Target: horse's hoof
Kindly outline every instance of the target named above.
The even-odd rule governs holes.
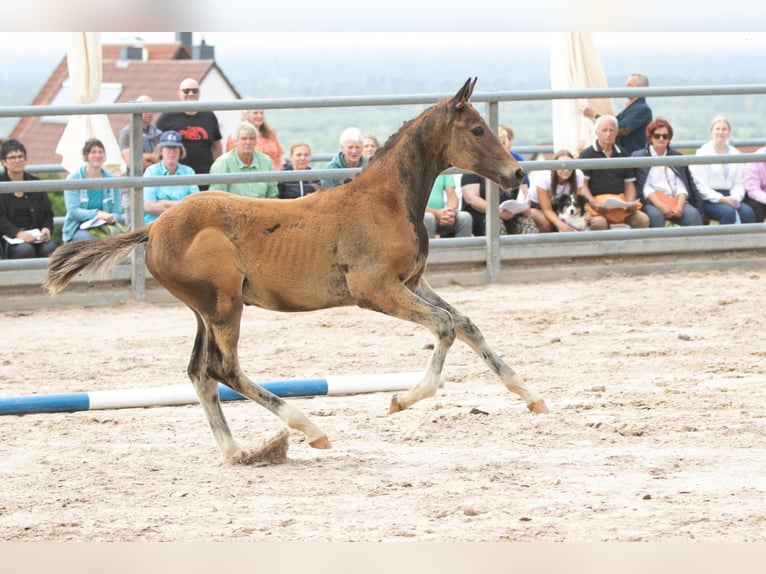
[[[535,402],[531,403],[527,405],[530,411],[536,414],[546,414],[550,412],[544,400],[541,399]]]
[[[326,436],[323,436],[309,443],[311,447],[319,449],[327,449],[331,448],[331,444]]]
[[[394,395],[391,400],[390,406],[389,409],[389,414],[392,414],[404,410],[402,406],[400,404],[397,395]]]

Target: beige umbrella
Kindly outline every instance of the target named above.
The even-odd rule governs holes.
[[[125,163],[120,152],[119,145],[106,115],[72,115],[56,148],[56,153],[62,156],[61,164],[70,174],[82,165],[82,147],[88,138],[97,138],[104,143],[107,158],[103,168],[115,175],[119,175],[125,172]],[[70,36],[70,43],[67,55],[67,63],[73,101],[74,104],[87,104],[97,102],[101,90],[102,68],[102,52],[100,32],[72,32]]]
[[[600,88],[608,87],[602,65],[591,33],[585,32],[553,33],[550,55],[551,86],[553,90]],[[589,106],[599,114],[615,114],[615,109],[612,99],[603,99],[552,100],[552,121],[554,150],[567,149],[576,155],[594,140],[593,121],[582,115],[582,106]]]

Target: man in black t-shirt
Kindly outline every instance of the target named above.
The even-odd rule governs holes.
[[[210,111],[190,111],[186,112],[170,112],[161,114],[156,123],[158,129],[162,131],[174,130],[181,134],[186,152],[186,156],[183,163],[193,168],[196,174],[208,174],[213,161],[222,154],[222,137],[218,120],[214,113]],[[178,92],[180,101],[198,101],[200,96],[199,83],[190,77],[181,82]],[[199,185],[200,190],[207,189],[207,185]]]

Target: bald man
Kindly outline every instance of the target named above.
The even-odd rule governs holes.
[[[157,126],[161,131],[174,130],[181,134],[187,155],[183,163],[193,168],[196,174],[206,174],[210,172],[210,167],[215,159],[222,154],[222,137],[218,120],[213,111],[186,111],[184,112],[168,112],[161,114],[157,121]],[[186,78],[179,85],[178,94],[180,101],[198,101],[200,97],[200,85],[194,78]],[[201,185],[200,190],[209,188]]]

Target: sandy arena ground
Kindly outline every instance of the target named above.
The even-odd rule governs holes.
[[[531,415],[517,395],[510,394],[467,347],[458,341],[447,358],[446,383],[436,396],[395,415],[387,415],[391,392],[290,399],[326,431],[334,447],[327,451],[309,448],[300,432],[291,431],[287,461],[278,465],[225,466],[199,405],[0,417],[0,540],[18,541],[763,541],[766,529],[766,271],[730,271],[561,281],[553,283],[439,289],[440,294],[474,319],[492,346],[549,402],[550,415]],[[1,323],[0,396],[153,387],[188,382],[185,371],[196,326],[191,311],[179,304],[130,304],[112,308],[5,313]],[[354,307],[290,315],[246,309],[240,348],[243,367],[253,380],[425,370],[433,337],[422,328]],[[241,446],[253,447],[282,429],[279,420],[251,402],[224,403],[224,411]]]

